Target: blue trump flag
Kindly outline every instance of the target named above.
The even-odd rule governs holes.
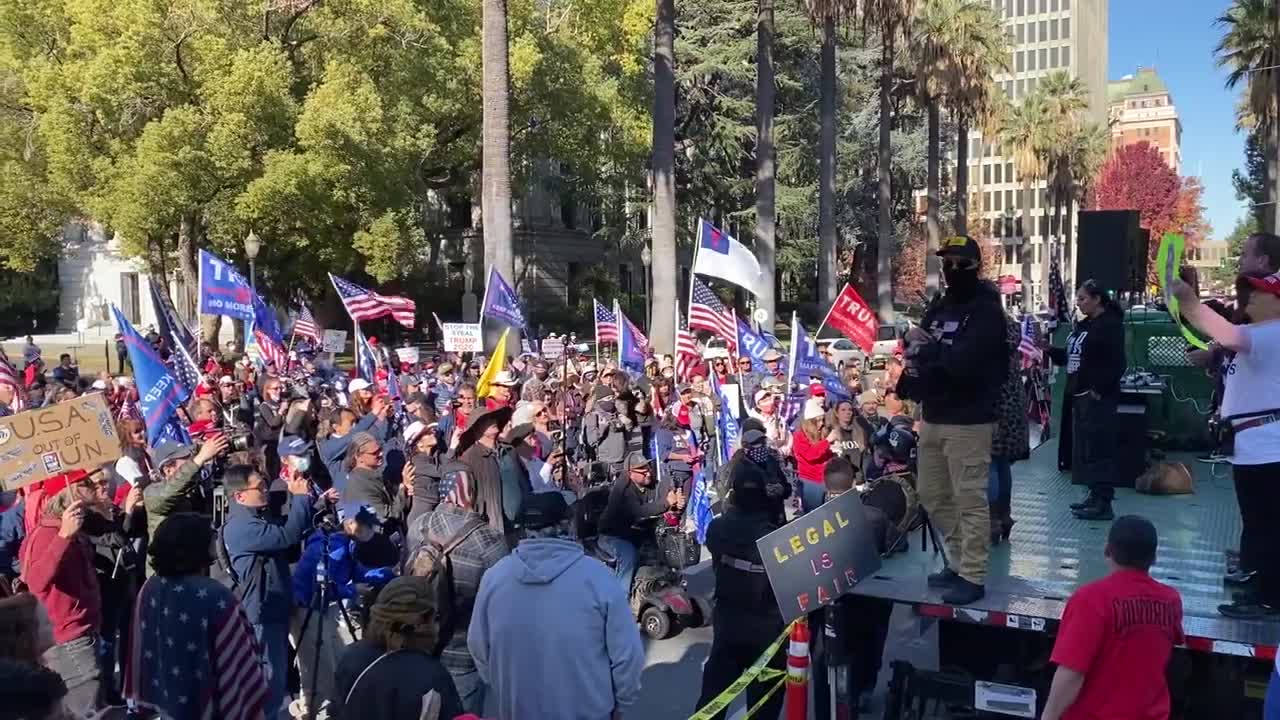
[[[269,338],[279,344],[284,345],[282,331],[277,320],[275,312],[267,305],[257,293],[253,291],[252,300],[254,314],[253,321],[253,327],[261,331]]]
[[[815,344],[809,337],[797,318],[793,314],[792,351],[791,382],[809,383],[809,378],[818,378],[826,391],[837,398],[850,399],[850,393],[841,381],[837,370],[820,355]]]
[[[768,340],[762,335],[755,332],[740,319],[738,319],[738,342],[739,356],[751,358],[753,372],[763,373],[767,371],[763,358],[764,353],[771,347]]]
[[[720,460],[721,465],[727,464],[732,453],[732,449],[739,444],[740,428],[738,421],[728,409],[732,403],[724,393],[720,384],[716,379],[715,373],[710,373],[709,380],[715,393],[720,399],[721,407],[726,409],[717,414],[717,429]]]
[[[199,312],[206,314],[221,315],[246,320],[255,320],[255,293],[250,284],[234,267],[215,255],[204,250],[199,250]]]
[[[643,373],[647,343],[647,339],[640,335],[637,329],[617,308],[615,302],[615,314],[618,318],[618,335],[619,363],[621,367],[634,373]]]
[[[521,329],[525,328],[525,321],[516,293],[495,268],[490,268],[482,309],[482,321],[486,316],[499,320],[507,325]]]
[[[176,411],[189,396],[188,390],[174,376],[149,343],[132,327],[119,310],[113,304],[112,309],[128,352],[139,396],[139,405],[147,432],[148,444],[153,446],[162,439],[182,438],[186,433],[180,425],[176,428],[168,426],[176,422]]]
[[[687,502],[686,513],[687,517],[692,519],[695,532],[695,538],[699,544],[705,544],[707,529],[712,519],[712,503],[709,484],[707,478],[705,462],[701,460],[694,465],[694,470],[691,480],[691,491]],[[698,447],[698,439],[694,431],[688,430],[690,447]]]

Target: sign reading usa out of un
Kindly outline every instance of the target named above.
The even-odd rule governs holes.
[[[247,320],[255,320],[253,292],[248,282],[231,266],[217,256],[202,250],[200,254],[200,276],[199,311],[204,314],[221,315]]]
[[[788,622],[832,603],[879,569],[880,559],[859,493],[846,492],[811,512],[802,516],[758,540],[757,547],[784,620]]]

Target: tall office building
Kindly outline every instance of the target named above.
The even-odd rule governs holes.
[[[1126,76],[1108,84],[1109,116],[1112,132],[1112,147],[1117,149],[1123,146],[1145,142],[1158,149],[1163,159],[1176,173],[1181,171],[1181,148],[1182,126],[1169,90],[1154,68],[1139,67],[1135,74]]]
[[[1088,119],[1103,124],[1107,118],[1108,0],[992,0],[992,5],[999,10],[1011,41],[1010,72],[997,74],[994,79],[1012,101],[1017,104],[1034,91],[1042,77],[1063,69],[1081,80],[1089,92]],[[1024,198],[1022,184],[1010,155],[995,138],[984,138],[976,131],[970,137],[970,215],[983,223],[982,230],[1001,246],[998,274],[1022,277],[1017,249],[1023,242],[1032,259],[1031,309],[1041,307],[1046,296],[1042,281],[1041,263],[1048,262],[1050,228],[1044,217],[1046,182],[1041,178],[1034,183],[1029,197]],[[1029,204],[1032,211],[1029,227],[1023,228],[1023,207]],[[1066,262],[1074,268],[1074,257]]]

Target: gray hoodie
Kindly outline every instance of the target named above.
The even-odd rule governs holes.
[[[497,699],[498,720],[525,720],[531,718],[555,718],[559,720],[607,720],[615,709],[624,710],[637,700],[645,658],[642,642],[626,597],[612,572],[596,559],[585,556],[579,543],[562,539],[534,539],[521,541],[515,551],[484,573],[468,631],[468,645],[480,675]]]

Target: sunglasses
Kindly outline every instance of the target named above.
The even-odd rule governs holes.
[[[944,269],[959,270],[969,270],[976,269],[978,265],[976,261],[971,259],[955,258],[942,258],[942,266]]]

